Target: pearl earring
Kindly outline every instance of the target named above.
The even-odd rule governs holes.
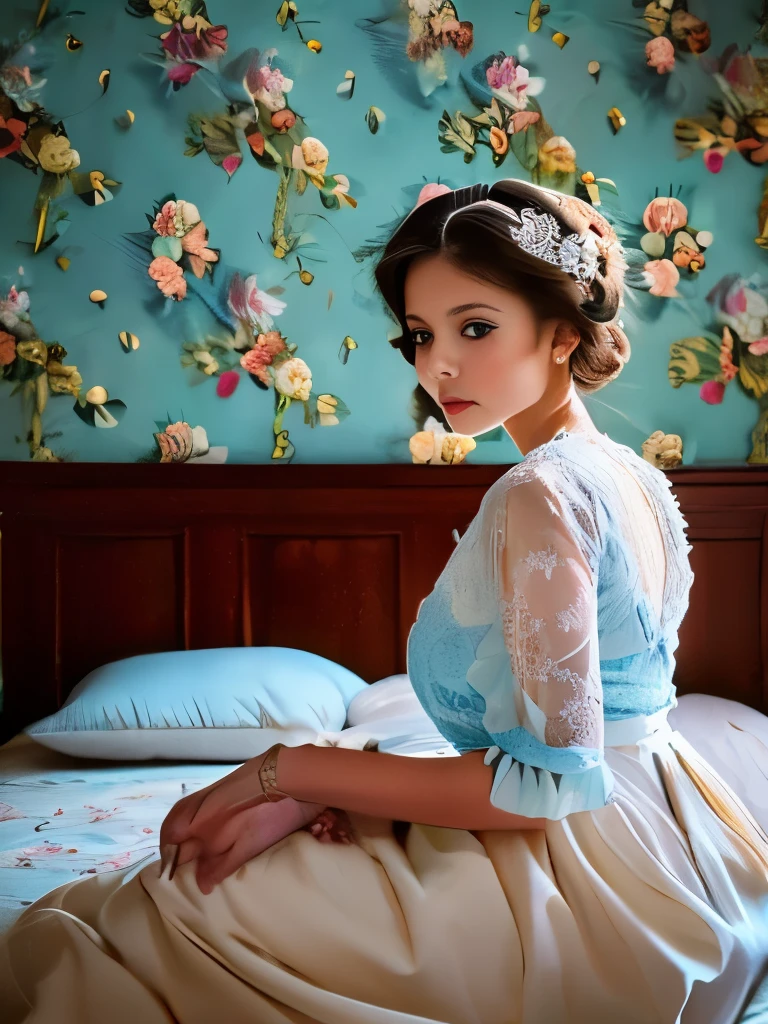
[[[557,363],[562,363],[564,359],[564,357],[560,356],[555,358]]]

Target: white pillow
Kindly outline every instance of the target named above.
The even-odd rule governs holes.
[[[167,652],[137,656],[104,665],[88,674],[73,690],[59,711],[27,727],[24,732],[41,745],[73,756],[126,761],[153,759],[236,762],[258,755],[278,741],[290,745],[327,742],[344,729],[348,705],[355,695],[369,689],[364,680],[339,664],[306,651],[277,647],[241,647]]]
[[[361,741],[375,740],[381,752],[414,756],[459,756],[457,751],[439,731],[420,703],[407,674],[400,674],[384,678],[368,686],[353,697],[347,710],[347,726],[338,742],[340,746],[362,745]]]

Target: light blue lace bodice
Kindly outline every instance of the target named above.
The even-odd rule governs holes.
[[[408,642],[408,675],[424,708],[446,739],[460,752],[488,747],[486,762],[496,764],[491,801],[513,813],[557,819],[575,811],[593,809],[609,802],[613,779],[603,757],[605,723],[654,714],[675,705],[674,654],[692,580],[684,522],[665,475],[628,448],[602,436],[562,433],[533,451],[492,486],[433,589],[420,608]],[[663,556],[657,576],[664,589],[658,613],[644,585],[645,574],[627,537],[650,523]]]

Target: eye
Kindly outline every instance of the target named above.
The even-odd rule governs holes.
[[[478,331],[479,333],[470,334],[469,337],[480,338],[484,337],[492,331],[496,329],[496,327],[487,323],[474,321],[466,325],[466,326],[462,332],[463,334],[472,329]]]
[[[425,345],[431,338],[431,332],[424,330],[416,330],[410,332],[411,340],[417,346]]]

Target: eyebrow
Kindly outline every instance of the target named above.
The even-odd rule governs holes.
[[[448,310],[448,316],[454,316],[466,312],[472,309],[478,309],[482,308],[502,312],[501,310],[488,304],[480,303],[467,303]],[[417,315],[408,313],[405,319],[411,319],[426,323],[424,319]]]

